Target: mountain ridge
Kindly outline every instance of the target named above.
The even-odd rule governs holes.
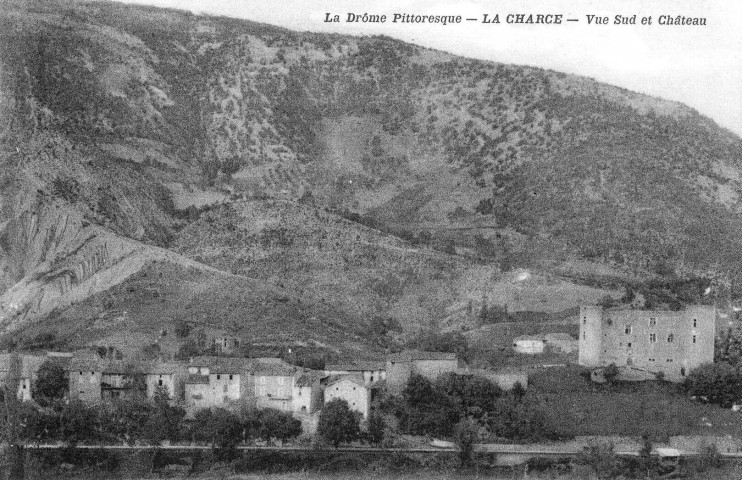
[[[0,14],[2,140],[0,192],[0,303],[5,331],[29,328],[92,306],[94,298],[121,285],[137,285],[136,276],[164,259],[163,292],[177,269],[190,266],[220,279],[220,272],[246,279],[243,288],[311,304],[332,297],[331,310],[355,332],[375,316],[396,318],[409,331],[435,328],[455,317],[449,328],[476,326],[476,309],[484,303],[549,310],[542,302],[519,304],[503,286],[510,270],[548,277],[576,271],[576,280],[596,286],[565,285],[562,295],[576,303],[623,295],[616,287],[650,280],[703,277],[713,287],[711,300],[727,306],[739,299],[742,283],[736,252],[742,247],[742,139],[688,107],[579,77],[536,68],[467,59],[383,37],[353,37],[335,34],[301,33],[254,22],[131,5],[71,2],[58,9],[40,4],[11,8]],[[133,253],[139,259],[117,272],[117,261]],[[260,289],[255,281],[269,281],[273,294]],[[463,304],[469,313],[451,317]]]

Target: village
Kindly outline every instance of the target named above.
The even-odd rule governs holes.
[[[185,360],[124,358],[116,348],[89,348],[71,352],[8,352],[0,354],[0,373],[7,392],[16,391],[18,400],[33,403],[39,371],[45,364],[55,365],[66,377],[65,401],[95,405],[139,398],[163,397],[184,410],[186,417],[192,418],[198,410],[221,408],[232,411],[244,409],[274,409],[299,419],[304,434],[315,435],[323,406],[339,399],[358,415],[362,428],[366,428],[376,399],[382,395],[402,395],[414,375],[435,382],[447,374],[482,379],[501,391],[526,390],[529,386],[529,375],[541,368],[564,368],[568,365],[539,365],[537,358],[547,350],[568,353],[578,351],[577,364],[588,371],[593,382],[605,383],[608,377],[631,381],[664,380],[680,383],[692,369],[713,362],[716,312],[713,307],[691,306],[677,312],[628,309],[607,309],[597,306],[582,306],[579,311],[580,339],[561,333],[520,336],[512,340],[514,354],[537,359],[530,367],[494,369],[470,368],[456,353],[413,350],[392,353],[382,360],[326,364],[322,370],[297,366],[277,357],[242,358],[234,355],[241,340],[221,334],[208,339],[213,355],[198,355]]]

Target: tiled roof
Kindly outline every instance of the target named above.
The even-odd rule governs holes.
[[[570,334],[566,333],[548,333],[543,336],[548,340],[546,341],[571,341],[575,340]]]
[[[386,369],[386,363],[382,361],[358,361],[353,363],[341,364],[328,364],[325,368],[326,371],[377,371]]]
[[[349,381],[365,388],[367,386],[363,377],[361,374],[344,374],[342,375],[332,375],[327,378],[327,387],[339,382],[345,381]]]
[[[187,362],[154,362],[147,365],[145,372],[148,374],[158,375],[156,374],[174,374],[186,371],[188,366]]]
[[[456,360],[458,356],[454,353],[435,352],[415,350],[406,350],[397,354],[393,354],[388,357],[388,361],[395,362],[404,362],[418,360]]]
[[[303,371],[296,380],[294,384],[298,387],[309,387],[317,383],[320,379],[325,378],[324,372],[312,371]]]
[[[523,335],[517,337],[513,339],[514,342],[521,341],[545,341],[545,339],[544,335]]]
[[[190,361],[189,366],[208,367],[211,373],[237,373],[248,370],[252,370],[255,362],[252,359],[244,358],[222,357],[212,356],[198,356],[200,357],[195,357]]]
[[[298,367],[292,366],[286,363],[271,363],[255,362],[253,366],[253,372],[255,375],[266,376],[293,376],[302,372]]]
[[[135,372],[139,372],[143,373],[147,372],[148,364],[144,362],[117,360],[102,358],[92,351],[83,351],[75,354],[70,361],[67,367],[67,371],[83,371],[100,372],[112,374],[121,374]]]
[[[185,382],[187,384],[208,384],[209,382],[209,376],[207,375],[199,375],[189,374]]]

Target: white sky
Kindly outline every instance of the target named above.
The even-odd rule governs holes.
[[[635,91],[685,103],[742,136],[742,0],[502,0],[498,1],[466,0],[447,2],[436,0],[290,0],[273,2],[261,0],[123,0],[128,3],[139,3],[249,19],[302,31],[323,31],[357,35],[383,34],[417,44],[468,57],[541,67],[590,77]],[[378,24],[344,23],[347,12],[391,15],[395,13],[450,15],[482,18],[483,13],[500,14],[501,25],[493,25],[471,22],[448,26],[392,23]],[[561,13],[565,18],[578,18],[580,22],[558,25],[507,25],[503,16],[509,13]],[[642,16],[653,16],[653,25],[587,25],[587,14],[613,17],[618,14],[629,15],[637,14],[637,24]],[[660,15],[706,17],[707,27],[663,26],[656,23]],[[324,23],[325,12],[341,14],[342,23]]]

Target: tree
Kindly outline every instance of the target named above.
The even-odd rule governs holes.
[[[409,406],[414,407],[427,404],[433,400],[435,396],[433,385],[429,379],[419,374],[412,374],[409,378],[405,387],[402,392],[402,395],[405,401]]]
[[[383,441],[384,435],[385,423],[382,415],[375,411],[372,411],[368,419],[368,433],[367,437],[369,442],[374,445],[379,445]]]
[[[275,438],[285,441],[291,438],[294,438],[300,435],[302,431],[301,422],[288,413],[283,412],[273,408],[269,408],[259,411],[258,416],[259,434],[265,441]]]
[[[101,431],[98,413],[95,408],[87,405],[79,401],[72,401],[62,407],[60,412],[59,427],[59,432],[60,436],[68,445],[73,446],[78,443],[97,439]]]
[[[242,438],[243,425],[238,416],[223,408],[215,408],[211,409],[202,409],[197,411],[194,416],[193,428],[194,438],[199,441],[207,442],[218,449],[222,449],[229,450],[233,449]]]
[[[686,391],[691,395],[705,398],[710,402],[728,408],[742,398],[742,376],[737,368],[725,362],[711,363],[704,364],[690,371],[684,382]]]
[[[615,380],[619,373],[619,370],[615,363],[612,363],[603,369],[603,375],[607,382],[611,383]]]
[[[477,423],[472,418],[465,418],[455,425],[454,430],[455,441],[459,448],[459,458],[462,466],[468,465],[471,461],[474,444],[477,438],[479,428]]]
[[[602,479],[607,478],[614,478],[617,472],[619,465],[619,461],[615,453],[613,444],[601,444],[588,447],[578,458],[578,463],[590,466],[594,471],[598,478]]]
[[[449,395],[444,391],[436,387],[424,376],[417,374],[412,374],[409,379],[402,393],[404,401],[404,407],[398,414],[401,429],[411,434],[450,435],[454,426],[462,414],[461,404],[456,397]]]
[[[492,411],[494,400],[502,395],[502,390],[495,384],[486,378],[470,375],[461,375],[453,373],[447,373],[440,376],[435,383],[436,388],[447,395],[456,398],[462,409],[462,414],[471,415],[474,410],[482,412]]]
[[[318,428],[318,433],[336,448],[342,443],[349,443],[359,438],[360,434],[360,414],[350,410],[347,401],[340,399],[335,399],[325,404],[322,410],[320,416]]]
[[[715,343],[715,355],[714,362],[725,362],[734,365],[738,365],[742,356],[742,326],[736,325],[729,328],[717,336]]]
[[[189,336],[192,329],[192,325],[184,319],[177,319],[175,327],[175,333],[178,338],[183,339],[187,338]]]
[[[67,372],[62,366],[54,362],[47,360],[39,367],[37,374],[37,378],[33,385],[33,396],[40,404],[45,405],[51,400],[62,399],[67,391],[69,381]]]

